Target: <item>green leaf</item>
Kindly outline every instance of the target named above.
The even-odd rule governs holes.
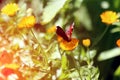
[[[79,75],[77,71],[77,70],[72,71],[74,72],[70,72],[72,73],[68,76],[72,78],[74,77],[78,77]]]
[[[90,50],[88,55],[92,60],[94,58],[96,54],[96,50]]]
[[[113,3],[115,8],[119,8],[120,4],[119,6],[120,3],[120,0],[114,0]]]
[[[74,13],[74,17],[77,18],[75,19],[79,21],[77,22],[81,22],[87,30],[90,30],[88,31],[92,30],[92,24],[91,19],[88,13],[87,8],[83,5],[82,4],[79,10],[78,10]]]
[[[62,66],[62,69],[65,70],[68,68],[68,63],[66,55],[63,55],[62,58],[62,63],[61,61]]]
[[[47,5],[44,9],[42,17],[42,23],[45,24],[49,23],[56,15],[64,5],[67,0],[50,0]]]
[[[119,27],[120,27],[120,22],[116,22],[111,25],[115,25]]]
[[[86,53],[84,48],[81,48],[81,50],[80,54],[81,52],[80,57],[81,59],[86,61],[87,60],[86,57]]]
[[[99,76],[99,71],[97,67],[91,66],[87,67],[89,66],[84,66],[80,68],[80,73],[82,77],[82,80],[92,80],[90,79],[94,80],[98,80]]]
[[[116,27],[111,30],[111,34],[112,33],[120,32],[120,26]]]
[[[70,73],[63,73],[62,71],[62,73],[58,79],[59,80],[68,80],[69,74]]]
[[[38,71],[40,72],[34,72],[34,74],[32,75],[34,75],[32,80],[39,80],[43,78],[45,76],[46,76],[47,73],[45,73]]]
[[[120,48],[113,48],[115,49],[108,50],[103,52],[99,55],[98,60],[101,61],[109,59],[120,55]]]
[[[115,72],[114,75],[116,76],[120,76],[120,65]]]

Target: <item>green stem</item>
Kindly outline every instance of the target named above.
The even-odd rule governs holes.
[[[80,59],[81,49],[82,47],[80,45],[80,51],[78,55],[78,61],[80,67],[81,65],[81,57]]]
[[[37,41],[40,49],[40,52],[41,50],[44,55],[45,57],[45,61],[47,64],[47,56],[41,45],[39,41],[34,33],[33,29],[31,29],[31,32],[34,37]]]
[[[91,62],[92,61],[90,55],[90,51],[88,46],[87,48],[87,53],[88,57],[87,55],[88,61],[87,60],[88,66],[88,68],[92,65]],[[91,75],[92,72],[90,70],[90,73],[88,72],[90,76],[90,80],[92,80]]]
[[[87,47],[87,53],[88,57],[87,55],[88,61],[88,65],[90,65],[91,61],[89,49],[89,47]]]
[[[58,49],[61,56],[62,58],[62,56],[65,52],[65,51],[64,49],[61,53],[61,50],[58,42]]]
[[[75,69],[76,69],[79,75],[79,78],[82,80],[82,76],[81,76],[79,68],[78,68],[74,57],[72,56],[74,55],[71,55],[73,59],[75,65]]]
[[[92,46],[92,47],[96,46],[96,45],[103,37],[107,31],[109,27],[109,25],[107,25],[104,31],[97,39],[96,41],[95,39],[95,41]]]

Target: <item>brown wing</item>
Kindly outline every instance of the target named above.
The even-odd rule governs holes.
[[[70,40],[64,31],[60,26],[57,26],[57,30],[56,31],[57,35],[61,36],[63,39],[69,42]]]

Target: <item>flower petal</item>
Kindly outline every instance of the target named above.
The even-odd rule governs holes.
[[[115,22],[117,22],[118,16],[116,12],[110,11],[106,11],[104,12],[100,15],[102,22],[107,24],[111,24]]]
[[[62,40],[60,43],[60,47],[64,50],[72,50],[76,48],[78,44],[79,40],[75,38],[72,38],[70,42],[66,41],[67,40]]]
[[[5,14],[9,16],[14,16],[19,9],[18,5],[15,3],[10,3],[8,4],[1,9],[2,14]]]
[[[34,16],[28,16],[23,18],[22,18],[19,24],[18,23],[18,28],[22,28],[26,27],[29,28],[34,26],[35,24],[36,19],[35,18]]]
[[[119,48],[120,46],[120,40],[119,38],[116,42],[116,44]]]
[[[89,47],[91,43],[90,40],[91,39],[84,39],[82,42],[85,47]]]

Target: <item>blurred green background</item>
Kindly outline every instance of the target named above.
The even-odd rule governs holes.
[[[102,79],[107,80],[120,80],[120,75],[116,77],[114,75],[115,70],[117,69],[120,64],[120,56],[119,56],[105,60],[106,61],[97,61],[96,62],[97,58],[102,51],[109,50],[116,47],[116,41],[119,37],[120,39],[120,32],[111,33],[111,30],[115,28],[116,26],[111,25],[108,27],[110,27],[104,36],[99,42],[96,46],[97,47],[92,47],[95,48],[98,50],[97,54],[95,58],[95,65],[98,65],[100,70],[100,78],[105,77]],[[107,10],[111,10],[117,12],[119,12],[120,10],[120,0],[84,0],[83,2],[87,8],[87,9],[92,21],[92,25],[93,29],[90,33],[90,35],[93,41],[95,41],[95,38],[98,37],[99,37],[99,36],[104,30],[106,26],[106,25],[101,22],[100,16],[101,12],[103,12]],[[115,55],[115,52],[114,53]]]

